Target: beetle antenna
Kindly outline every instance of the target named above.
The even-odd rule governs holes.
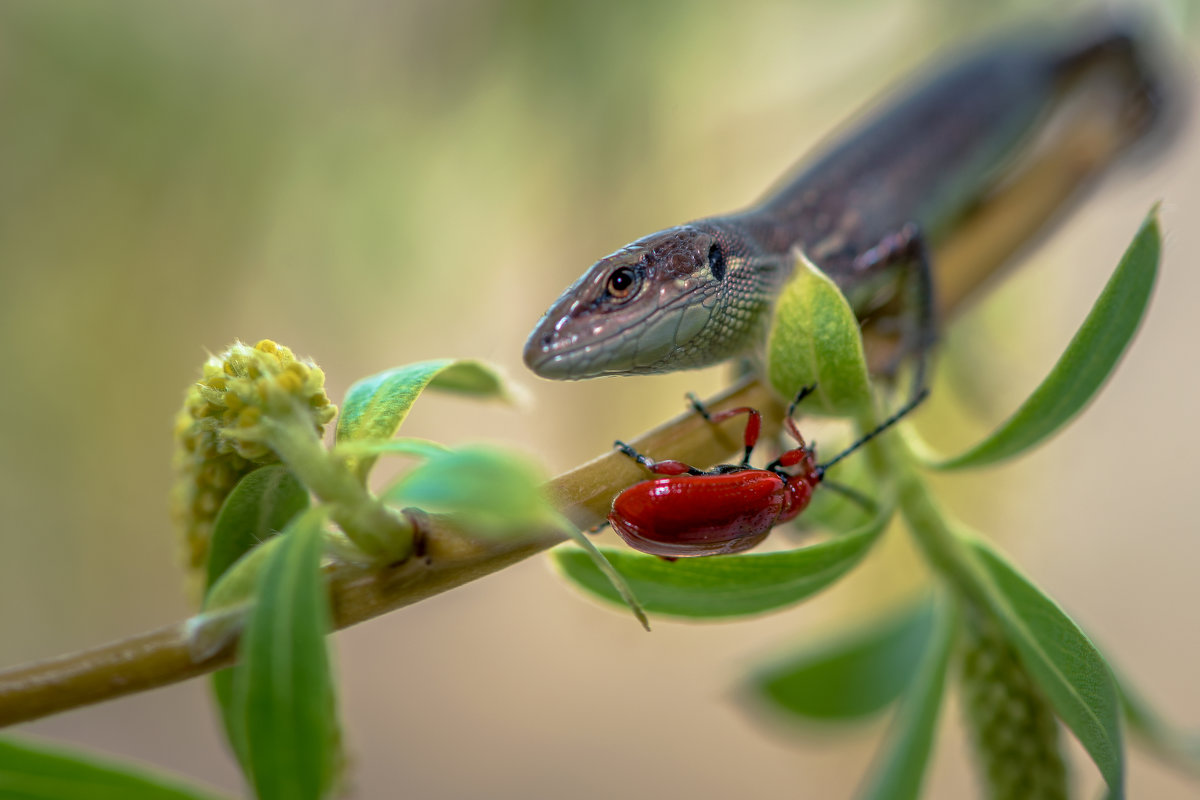
[[[903,406],[899,410],[842,452],[824,464],[818,465],[817,474],[822,477],[827,470],[891,427],[912,411],[927,398],[930,391],[926,388],[921,390],[915,397]]]

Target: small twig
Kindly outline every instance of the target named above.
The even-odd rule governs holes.
[[[0,727],[192,678],[233,663],[236,639],[214,654],[196,659],[189,649],[186,621],[81,652],[13,668],[0,673]],[[375,569],[345,564],[334,567],[329,574],[334,624],[341,629],[469,582],[563,542],[563,533],[553,530],[531,532],[527,537],[500,541],[483,537],[472,537],[433,516],[424,555],[389,568]],[[616,493],[645,476],[636,465],[611,452],[552,480],[547,487],[552,503],[580,528],[589,529],[602,522]],[[694,413],[686,413],[637,440],[638,449],[701,463],[715,463],[730,453],[730,439]],[[769,423],[767,434],[777,430],[782,410],[762,384],[751,382],[730,390],[711,403],[714,409],[750,404],[763,410]]]

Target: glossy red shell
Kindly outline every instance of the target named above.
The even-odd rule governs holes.
[[[805,479],[793,479],[787,483],[778,475],[767,470],[748,469],[722,475],[678,476],[664,477],[639,483],[618,494],[608,518],[614,529],[630,546],[643,552],[671,558],[735,553],[749,549],[760,543],[775,525],[798,514],[807,504],[814,487]]]

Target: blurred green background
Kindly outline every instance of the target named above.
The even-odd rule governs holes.
[[[335,401],[357,377],[403,362],[447,355],[495,360],[530,390],[529,405],[513,410],[430,396],[417,406],[405,432],[452,442],[488,438],[531,451],[553,472],[575,465],[681,410],[684,391],[713,392],[727,380],[723,371],[562,385],[534,380],[520,366],[521,343],[542,310],[593,260],[643,233],[750,203],[813,144],[941,44],[1025,17],[1035,3],[880,2],[437,2],[47,2],[11,0],[0,5],[0,425],[0,666],[46,657],[181,619],[188,612],[167,512],[172,416],[204,357],[237,339],[275,338],[324,366]],[[701,626],[660,622],[648,637],[623,614],[598,609],[559,583],[540,558],[336,637],[355,797],[846,796],[868,763],[882,726],[860,735],[798,733],[748,717],[732,700],[746,667],[818,632],[829,632],[920,579],[920,568],[896,536],[847,581],[798,610],[747,623]],[[1195,566],[1200,556],[1193,478],[1200,469],[1195,359],[1200,148],[1191,129],[1157,160],[1120,171],[980,309],[950,330],[939,397],[923,415],[943,440],[970,442],[1021,399],[1060,352],[1151,203],[1162,198],[1167,258],[1150,318],[1107,392],[1067,434],[1020,464],[944,483],[955,510],[996,537],[1113,655],[1118,664],[1178,721],[1200,722]],[[200,681],[40,721],[21,729],[155,763],[234,791],[240,782],[220,739]],[[931,797],[963,797],[972,779],[952,706],[931,777]],[[1159,798],[1194,796],[1195,784],[1135,755],[1131,794]],[[1085,787],[1099,783],[1072,744]]]

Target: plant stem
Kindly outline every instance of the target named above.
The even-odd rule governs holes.
[[[380,561],[390,562],[403,560],[411,553],[414,533],[412,524],[406,517],[390,510],[367,490],[342,460],[333,458],[316,434],[309,420],[301,413],[280,421],[264,419],[269,445],[300,480],[320,499],[331,506],[331,515],[352,542],[366,554]]]
[[[923,475],[918,461],[905,437],[897,435],[880,439],[875,450],[877,461],[872,464],[880,474],[885,475],[895,482],[898,508],[920,550],[933,569],[948,582],[952,590],[978,604],[989,605],[978,587],[985,584],[974,556],[956,530],[956,523],[938,503]]]
[[[196,677],[233,663],[237,636],[216,651],[197,658],[192,652],[187,620],[92,649],[0,672],[0,727]],[[424,555],[379,569],[341,562],[328,570],[334,627],[344,628],[475,580],[558,544],[565,538],[561,530],[550,528],[505,541],[475,536],[432,515]],[[546,488],[553,505],[575,525],[585,530],[602,523],[616,493],[643,477],[640,468],[619,454],[609,453],[551,480]],[[715,428],[693,413],[687,413],[633,442],[640,451],[661,457],[669,456],[700,464],[712,464],[741,449],[738,419]],[[777,432],[783,409],[765,386],[753,380],[732,388],[708,404],[714,411],[748,404],[764,412],[764,436]]]

